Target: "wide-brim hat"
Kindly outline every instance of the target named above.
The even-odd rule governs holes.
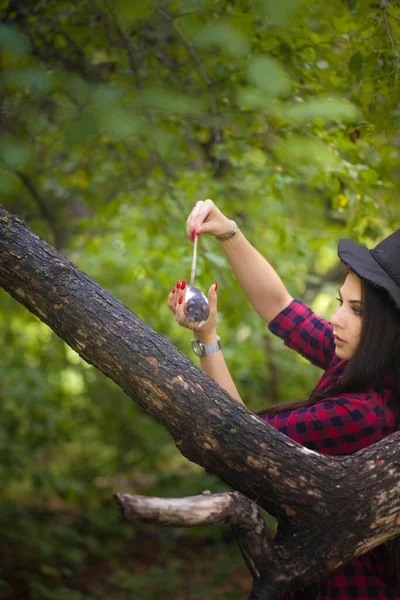
[[[347,266],[358,276],[362,279],[386,291],[398,310],[400,311],[400,229],[399,229],[379,243],[375,248],[370,250],[350,239],[342,239],[339,241],[338,252],[339,257],[343,263]]]

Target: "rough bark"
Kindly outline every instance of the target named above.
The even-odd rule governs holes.
[[[280,535],[274,546],[277,566],[269,583],[288,589],[320,580],[346,562],[400,533],[400,464],[398,457],[400,433],[396,433],[373,446],[350,457],[329,457],[307,450],[266,424],[232,398],[165,339],[152,330],[121,303],[63,256],[28,229],[22,220],[9,214],[0,206],[0,285],[50,327],[85,359],[112,379],[133,399],[156,418],[172,435],[178,448],[185,457],[201,465],[274,515],[279,521]]]
[[[150,498],[145,496],[121,494],[114,495],[120,508],[122,518],[127,521],[136,521],[178,527],[189,527],[201,525],[209,525],[225,523],[230,526],[235,535],[256,587],[267,581],[272,580],[278,565],[276,559],[276,553],[271,539],[258,506],[243,495],[237,492],[214,494],[203,491],[203,495],[185,498]]]

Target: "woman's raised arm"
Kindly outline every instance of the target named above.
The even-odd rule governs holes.
[[[232,267],[234,273],[240,285],[256,312],[268,323],[285,308],[289,305],[293,299],[275,270],[270,264],[250,243],[239,229],[233,236],[220,243]],[[224,237],[233,231],[234,223],[220,211],[212,200],[198,201],[187,221],[186,230],[188,236],[192,241],[195,233],[206,233],[217,238]]]

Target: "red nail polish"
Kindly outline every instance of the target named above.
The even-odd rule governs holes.
[[[178,301],[178,304],[182,304],[183,300],[183,296],[181,296]]]
[[[181,290],[184,290],[186,287],[186,281],[183,281],[181,284]]]
[[[180,280],[178,280],[176,286],[177,289],[180,289]]]
[[[196,233],[196,228],[193,228],[191,235],[191,241],[194,242],[194,239],[197,232]]]
[[[216,281],[214,281],[215,291],[216,292],[218,288],[218,282]]]
[[[174,294],[176,290],[174,289],[176,288],[173,288],[171,293]]]

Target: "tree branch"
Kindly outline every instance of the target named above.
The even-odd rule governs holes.
[[[148,108],[145,104],[141,103],[141,108],[149,123],[150,127],[150,139],[154,153],[157,157],[158,162],[162,168],[163,172],[169,192],[174,201],[177,205],[179,211],[184,211],[184,208],[179,198],[175,193],[172,183],[173,179],[173,175],[169,165],[159,151],[155,140],[152,134],[154,127],[153,118]],[[139,66],[135,57],[135,53],[138,49],[130,38],[125,35],[120,25],[114,8],[107,2],[106,3],[107,8],[112,17],[112,19],[118,35],[127,52],[130,67],[135,79],[136,89],[140,92],[141,84],[139,73]]]
[[[63,235],[59,229],[53,213],[48,204],[38,191],[31,178],[20,170],[15,171],[15,172],[21,180],[37,204],[40,210],[42,216],[49,226],[53,235],[55,247],[60,250],[63,245]]]
[[[399,18],[391,13],[389,13],[386,9],[386,12],[387,16],[399,22],[400,22],[400,18]]]
[[[158,498],[135,495],[119,494],[114,495],[120,509],[122,519],[126,521],[136,521],[176,527],[190,527],[202,525],[212,525],[225,523],[230,526],[235,535],[254,582],[254,592],[273,580],[278,565],[277,554],[258,506],[247,498],[238,492],[214,494],[204,492],[203,495],[183,498]]]
[[[29,3],[18,0],[10,0],[10,6],[13,10],[9,18],[9,22],[15,22],[19,25],[28,38],[32,47],[32,54],[36,56],[47,64],[53,58],[60,62],[65,68],[77,72],[85,79],[91,82],[99,82],[104,81],[104,76],[101,67],[92,64],[83,51],[68,33],[61,29],[52,19],[45,17],[43,7],[39,6],[39,8],[33,3]],[[40,30],[41,22],[45,22],[51,27],[50,34],[56,29],[58,35],[62,35],[70,45],[67,52],[57,48],[52,37],[47,36]],[[33,14],[39,18],[32,28],[29,18]],[[35,36],[39,36],[40,44],[35,43]]]
[[[393,38],[391,29],[388,17],[389,16],[385,7],[385,6],[382,5],[382,9],[384,17],[385,25],[386,32],[390,41],[391,45],[393,49],[393,52],[396,58],[396,62],[399,63],[400,57],[396,47],[396,44]]]
[[[177,26],[173,18],[159,7],[155,8],[171,25],[177,33],[183,42],[198,68],[201,78],[206,85],[209,91],[210,102],[213,114],[218,115],[219,113],[214,93],[212,90],[212,83],[204,66],[200,58],[193,45],[186,37]],[[216,141],[220,141],[220,132],[217,132]]]
[[[186,37],[177,26],[173,18],[159,7],[155,8],[171,25],[183,42],[196,65],[203,81],[207,87],[211,105],[211,109],[214,116],[218,116],[219,113],[212,83],[204,66],[200,58],[193,45]],[[221,130],[217,127],[213,127],[212,132],[212,136],[210,142],[210,146],[214,144],[214,142],[219,143],[222,139]],[[218,158],[214,158],[215,168],[216,174],[219,174],[222,163]]]

